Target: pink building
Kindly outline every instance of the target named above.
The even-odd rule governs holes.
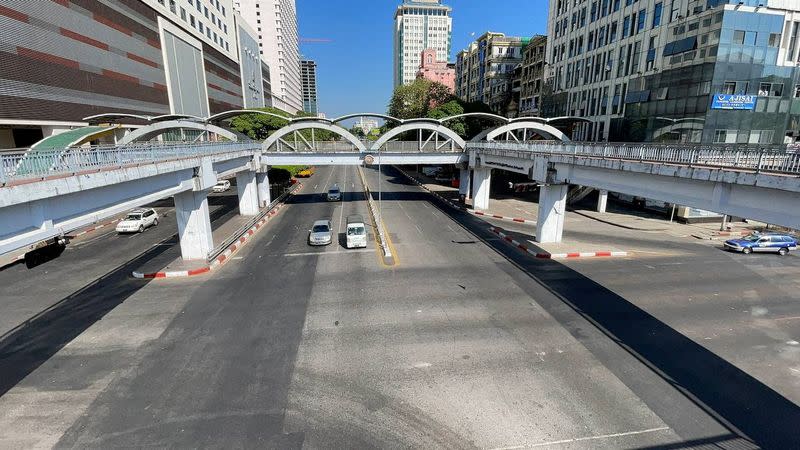
[[[440,62],[436,60],[436,50],[430,48],[423,51],[421,55],[421,64],[417,74],[417,78],[424,78],[431,81],[438,82],[448,87],[451,93],[455,93],[455,68],[449,65],[445,62]]]

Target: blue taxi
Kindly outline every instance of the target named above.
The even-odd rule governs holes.
[[[729,240],[724,243],[724,248],[728,250],[741,252],[745,254],[749,254],[755,252],[770,252],[777,253],[782,256],[787,254],[790,250],[796,250],[798,245],[796,237],[784,234],[771,234],[753,234],[741,239],[735,239]]]

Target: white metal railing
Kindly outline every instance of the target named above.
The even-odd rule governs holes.
[[[155,162],[184,158],[214,155],[247,150],[260,150],[260,142],[250,142],[155,143],[149,142],[145,144],[135,144],[121,147],[111,146],[82,147],[48,150],[20,150],[0,152],[0,185],[4,185],[12,181],[41,178],[45,177],[142,163]]]
[[[681,145],[592,143],[563,142],[547,141],[539,143],[510,143],[500,142],[468,143],[467,150],[486,150],[507,156],[526,158],[539,154],[591,158],[625,160],[632,161],[747,170],[787,174],[800,175],[800,154],[789,150],[784,146],[771,146]]]
[[[430,153],[460,153],[465,150],[448,142],[431,140],[426,142],[412,141],[390,141],[385,143],[380,150],[382,152],[405,153],[417,153],[421,152]],[[359,151],[353,144],[347,141],[317,141],[310,144],[314,147],[312,149],[300,140],[295,150],[285,143],[276,143],[268,149],[268,152],[280,152],[282,153],[295,151],[304,153],[308,152],[329,153],[350,153]],[[362,141],[369,152],[374,142],[367,141]],[[291,146],[295,145],[292,141]]]

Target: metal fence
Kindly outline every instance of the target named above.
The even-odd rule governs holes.
[[[389,141],[381,147],[380,152],[409,153],[421,152],[432,153],[446,153],[463,152],[463,149],[450,143],[437,143],[433,141],[426,142],[412,141]],[[313,143],[313,150],[309,149],[302,141],[297,147],[297,152],[342,153],[350,153],[359,151],[353,144],[347,141],[317,141]],[[276,143],[268,149],[268,152],[293,152],[292,148],[282,143]],[[373,142],[367,141],[362,141],[369,152]]]
[[[213,155],[239,151],[260,149],[260,144],[252,142],[231,142],[217,143],[213,142],[193,143],[151,143],[119,147],[113,146],[80,147],[65,149],[43,150],[21,150],[0,152],[0,185],[18,180],[42,178],[50,176],[75,173],[90,170],[118,167],[132,164],[154,162],[183,158]]]
[[[800,153],[788,151],[786,147],[764,146],[737,146],[715,145],[699,146],[643,144],[639,145],[631,144],[573,143],[569,142],[511,143],[489,142],[490,143],[468,143],[468,149],[491,150],[497,151],[507,156],[530,157],[535,154],[558,155],[589,158],[610,159],[691,166],[699,166],[800,175]]]

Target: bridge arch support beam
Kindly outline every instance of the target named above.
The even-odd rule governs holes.
[[[411,123],[406,123],[398,127],[392,129],[383,135],[371,146],[370,151],[376,152],[388,142],[406,132],[423,130],[438,133],[450,139],[455,145],[461,149],[466,148],[466,143],[459,135],[449,128],[435,122],[415,122]]]
[[[341,127],[334,125],[327,121],[304,121],[291,124],[276,131],[265,140],[262,146],[262,152],[268,152],[270,148],[285,137],[293,134],[296,132],[308,129],[315,129],[329,131],[345,139],[361,152],[367,151],[365,144],[347,130]]]
[[[520,130],[530,130],[548,139],[562,141],[566,142],[571,140],[565,134],[553,126],[536,121],[516,121],[509,124],[501,126],[492,130],[486,134],[485,139],[488,141],[493,141],[502,136],[508,133]]]
[[[234,132],[215,125],[207,124],[184,120],[174,120],[154,123],[138,128],[127,135],[117,143],[118,147],[130,144],[137,141],[148,141],[169,131],[187,129],[210,132],[219,135],[232,141],[239,141],[239,136]]]

